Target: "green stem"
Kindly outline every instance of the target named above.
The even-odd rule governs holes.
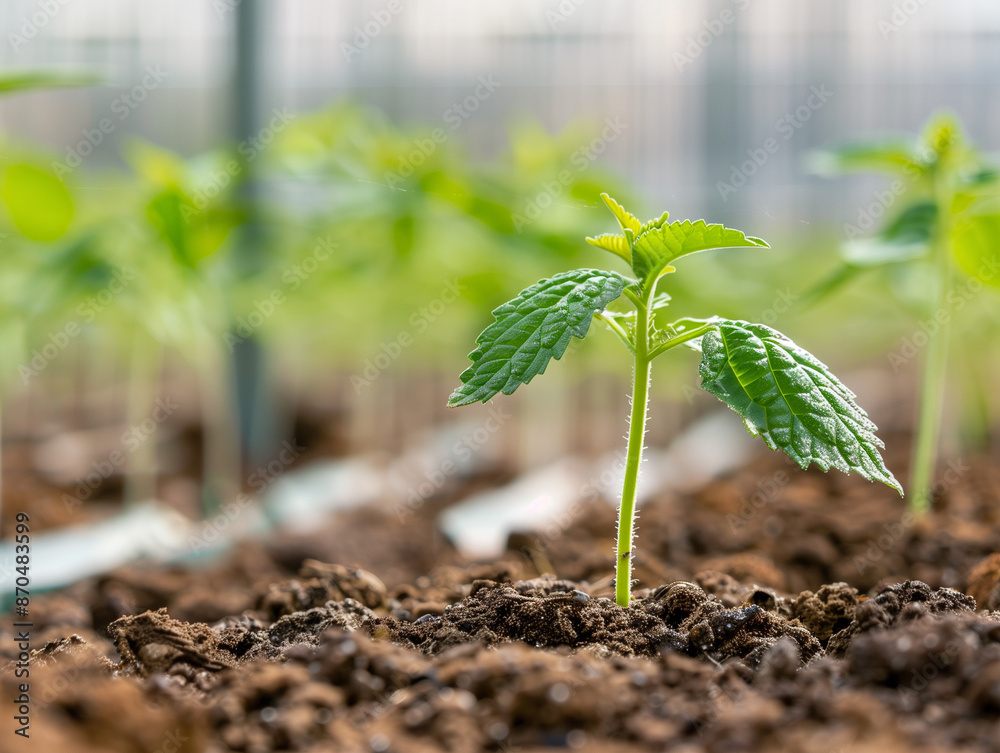
[[[607,316],[602,313],[599,313],[594,316],[602,321],[618,336],[621,341],[633,356],[635,355],[634,347],[626,331],[611,317]]]
[[[937,288],[931,320],[938,321],[939,330],[930,337],[924,360],[916,436],[911,465],[910,492],[910,509],[917,514],[923,514],[930,508],[932,488],[944,400],[944,387],[947,369],[948,329],[949,317],[938,315],[947,312],[947,296],[951,287],[952,269],[949,239],[950,231],[951,196],[947,186],[942,185],[943,179],[939,177],[935,186],[938,215],[938,225],[935,235],[933,251],[936,268]]]
[[[689,331],[682,333],[659,345],[648,353],[648,359],[651,361],[666,351],[683,343],[701,336],[710,330],[716,327],[716,323],[710,322]]]
[[[636,490],[642,454],[648,405],[648,393],[651,369],[651,359],[648,352],[650,319],[648,307],[644,300],[637,305],[636,335],[634,347],[635,361],[633,390],[626,462],[618,529],[616,576],[616,603],[621,606],[629,606],[631,583],[632,547]]]

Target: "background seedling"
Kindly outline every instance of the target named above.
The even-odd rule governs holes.
[[[680,257],[703,250],[730,247],[767,247],[765,241],[705,220],[668,222],[668,214],[643,224],[605,193],[602,197],[619,222],[622,234],[604,234],[587,241],[629,263],[635,278],[597,269],[579,269],[554,275],[531,286],[493,312],[496,321],[479,335],[470,366],[461,375],[462,384],[449,398],[450,407],[486,401],[498,393],[509,394],[545,370],[551,358],[561,359],[573,337],[585,338],[594,317],[614,331],[634,360],[634,377],[626,464],[619,518],[616,575],[616,602],[625,607],[629,603],[636,489],[643,448],[652,360],[682,343],[701,350],[701,385],[740,415],[750,433],[761,437],[772,450],[783,450],[804,469],[813,462],[826,472],[832,467],[884,483],[902,493],[902,488],[883,463],[875,426],[854,400],[854,396],[821,362],[780,333],[764,325],[715,317],[704,319],[681,318],[663,326],[656,317],[669,306],[669,295],[656,293],[660,278],[675,271],[673,264]],[[624,312],[607,308],[621,299],[632,306]]]
[[[956,267],[978,284],[1000,285],[1000,187],[996,172],[966,140],[956,118],[941,113],[930,120],[921,135],[851,144],[817,154],[814,165],[816,172],[834,174],[856,171],[883,173],[893,179],[879,203],[885,210],[885,224],[872,236],[860,238],[862,229],[848,225],[849,240],[843,248],[843,264],[812,292],[816,300],[866,272],[879,269],[892,276],[893,289],[901,293],[900,299],[916,298],[915,310],[926,336],[910,482],[910,507],[919,514],[929,509],[942,418],[952,313],[966,307],[966,299],[956,289]],[[976,399],[976,407],[981,409],[985,399]]]

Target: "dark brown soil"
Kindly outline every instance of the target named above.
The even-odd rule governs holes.
[[[745,470],[686,497],[666,497],[646,506],[640,521],[634,603],[623,609],[610,601],[614,509],[598,501],[555,533],[512,536],[508,554],[493,563],[467,563],[434,529],[430,512],[400,522],[390,509],[350,513],[316,534],[242,546],[223,562],[202,570],[130,567],[33,600],[32,738],[16,749],[77,752],[314,751],[535,751],[555,747],[599,751],[1000,751],[1000,611],[1000,571],[1000,473],[989,459],[967,463],[942,490],[932,515],[912,521],[892,493],[839,475],[801,473],[770,454]],[[10,666],[0,670],[3,697],[17,695]],[[6,634],[0,636],[0,656],[13,660],[17,644]],[[10,733],[0,736],[0,750],[14,750]],[[541,576],[536,565],[544,560],[557,574]]]

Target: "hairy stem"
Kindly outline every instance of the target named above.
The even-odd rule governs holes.
[[[651,359],[649,355],[649,333],[650,315],[645,300],[637,304],[637,315],[634,350],[635,359],[634,378],[625,474],[619,516],[616,573],[616,603],[621,606],[628,606],[630,602],[632,550],[636,489],[643,448],[648,402],[648,395],[651,367]]]
[[[933,249],[936,271],[937,290],[930,320],[938,320],[939,330],[930,336],[924,360],[918,412],[917,433],[912,456],[910,486],[910,509],[917,514],[924,514],[930,506],[944,398],[944,385],[947,371],[948,325],[950,317],[941,315],[947,312],[947,296],[951,287],[952,271],[950,244],[951,194],[944,182],[944,176],[939,176],[935,187],[938,215],[938,220]]]

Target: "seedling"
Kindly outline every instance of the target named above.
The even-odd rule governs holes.
[[[498,393],[509,394],[545,370],[551,358],[560,359],[573,337],[585,338],[593,318],[599,319],[619,338],[634,361],[633,391],[624,481],[619,513],[616,570],[616,602],[627,607],[630,595],[636,489],[643,448],[652,361],[681,344],[701,350],[700,384],[740,415],[751,435],[760,436],[772,450],[783,450],[803,469],[814,463],[826,472],[832,467],[884,483],[902,493],[902,489],[881,458],[875,425],[854,401],[854,396],[821,362],[780,333],[764,325],[715,317],[704,319],[683,318],[662,326],[656,319],[669,305],[669,295],[656,293],[660,278],[676,271],[673,264],[683,256],[703,250],[731,247],[767,248],[765,241],[705,220],[668,222],[668,214],[643,224],[606,194],[601,195],[621,226],[621,234],[604,234],[586,241],[613,254],[630,265],[634,278],[611,271],[581,269],[560,273],[536,283],[492,312],[496,320],[477,337],[477,348],[469,356],[473,364],[460,375],[462,383],[449,398],[450,407],[488,401]],[[617,300],[631,305],[626,312],[607,308]]]
[[[964,138],[960,124],[950,115],[940,114],[933,117],[920,136],[884,139],[847,145],[818,154],[814,166],[817,172],[831,174],[858,171],[884,173],[892,179],[889,189],[877,192],[878,201],[859,215],[858,226],[847,225],[849,241],[844,247],[844,264],[814,291],[817,298],[870,270],[898,272],[923,268],[925,284],[916,293],[925,348],[909,488],[911,509],[918,514],[929,509],[944,398],[952,313],[966,306],[961,292],[970,285],[956,286],[956,266],[975,282],[999,285],[997,249],[1000,245],[1000,187],[996,172]],[[860,225],[870,226],[884,212],[887,222],[871,237],[860,238]],[[895,370],[898,365],[890,353],[890,362]]]

